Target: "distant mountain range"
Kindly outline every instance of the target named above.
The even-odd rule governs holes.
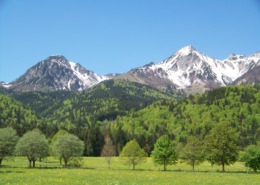
[[[205,91],[211,89],[232,84],[236,79],[246,77],[247,72],[250,73],[254,69],[259,70],[258,66],[260,65],[260,53],[257,53],[251,56],[238,55],[234,54],[230,55],[227,59],[220,61],[222,60],[213,59],[198,51],[191,46],[187,46],[176,52],[176,53],[165,60],[157,64],[151,63],[142,67],[134,69],[127,73],[116,77],[151,85],[158,88],[182,90],[189,94],[200,93]]]
[[[96,74],[95,72],[87,70],[79,64],[68,61],[64,56],[51,56],[27,70],[27,72],[16,80],[8,84],[2,82],[1,86],[12,90],[21,92],[32,91],[53,91],[57,90],[78,91],[82,91],[87,90],[91,87],[105,80],[112,79],[123,79],[148,85],[161,89],[169,89],[183,92],[187,94],[201,93],[207,90],[219,87],[233,84],[258,83],[260,80],[258,76],[260,68],[260,52],[250,56],[232,54],[226,60],[219,60],[209,57],[193,48],[192,46],[188,46],[181,49],[165,60],[157,64],[153,63],[148,64],[142,67],[136,68],[124,74],[112,74],[105,76]]]

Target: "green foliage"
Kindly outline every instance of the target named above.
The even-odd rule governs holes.
[[[42,118],[48,117],[49,115],[53,114],[54,111],[63,105],[63,101],[73,96],[75,93],[68,91],[59,91],[41,92],[37,92],[33,91],[31,92],[27,92],[19,93],[19,92],[11,94],[11,97],[21,102],[25,105],[30,107],[33,111],[34,110],[37,115]]]
[[[16,143],[18,139],[18,137],[15,130],[11,128],[1,128],[0,131],[0,166],[1,168],[2,160],[7,156],[12,155],[15,148]]]
[[[188,164],[192,166],[193,172],[194,170],[195,165],[197,165],[204,161],[203,144],[198,138],[194,136],[190,136],[188,139],[187,143],[184,147],[181,152],[181,158],[185,160],[187,163]]]
[[[166,134],[176,143],[181,143],[185,145],[189,136],[195,136],[203,141],[210,131],[221,122],[227,122],[234,128],[239,135],[238,144],[242,149],[251,144],[255,144],[260,141],[260,85],[255,85],[253,86],[231,86],[213,90],[201,95],[192,95],[185,99],[178,101],[158,101],[141,110],[129,113],[127,116],[118,117],[112,125],[110,130],[117,134],[117,130],[121,129],[124,134],[124,140],[121,142],[126,142],[133,139],[136,139],[140,145],[149,155],[153,149],[154,144],[159,137]],[[113,139],[115,145],[119,145],[117,141]]]
[[[205,147],[206,157],[209,162],[213,165],[215,164],[218,165],[222,165],[222,170],[224,173],[225,169],[225,165],[229,165],[234,163],[237,161],[238,157],[238,147],[237,145],[238,135],[235,129],[234,129],[227,124],[223,123],[221,123],[214,128],[210,131],[209,135],[206,136],[205,141]]]
[[[64,135],[69,134],[66,130],[61,130],[63,129],[60,130],[52,137],[51,142],[50,149],[51,155],[53,150],[54,144],[57,140],[60,135]]]
[[[257,170],[260,170],[260,147],[255,145],[252,145],[248,146],[246,150],[246,154],[244,155],[243,160],[245,162],[245,166],[250,168],[254,170],[254,172],[257,172]]]
[[[35,115],[32,110],[25,106],[21,103],[11,98],[6,95],[0,94],[0,128],[11,127],[17,131],[17,134],[21,136],[23,134],[28,130],[32,129],[37,127],[40,122]]]
[[[132,110],[138,110],[145,107],[150,104],[160,99],[173,100],[179,97],[176,95],[168,94],[152,88],[148,86],[136,83],[119,80],[107,80],[96,86],[95,86],[86,93],[79,93],[72,97],[64,101],[62,106],[57,110],[55,112],[51,117],[53,123],[59,122],[60,127],[68,130],[72,130],[76,127],[86,126],[90,126],[94,122],[99,121],[110,120],[114,120],[119,115],[126,115]]]
[[[29,167],[36,167],[35,166],[35,162],[38,158],[42,158],[47,156],[48,154],[48,142],[45,136],[39,130],[35,129],[36,130],[29,131],[22,136],[19,140],[16,146],[16,150],[17,154],[23,156],[27,156],[27,157],[29,161]],[[33,162],[33,166],[32,166],[31,162]]]
[[[178,159],[177,153],[175,152],[173,143],[167,135],[163,135],[156,141],[153,152],[152,151],[152,156],[153,160],[156,165],[163,165],[164,167],[164,171],[166,170],[166,166],[169,165],[176,164],[176,163]]]
[[[146,158],[145,158],[147,155],[143,149],[142,150],[139,144],[138,144],[136,140],[132,140],[127,143],[120,154],[120,158],[126,163],[124,164],[128,164],[133,166],[133,170],[135,170],[135,166],[141,163],[142,163],[146,162]]]
[[[64,166],[67,167],[67,164],[75,158],[82,156],[84,148],[84,144],[77,136],[70,134],[61,134],[57,137],[56,141],[54,141],[52,149],[52,153],[59,158],[63,159],[64,163]]]

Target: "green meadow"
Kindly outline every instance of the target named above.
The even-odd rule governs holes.
[[[195,167],[194,173],[191,169],[191,167],[183,163],[179,163],[173,166],[168,166],[167,171],[166,172],[162,171],[162,167],[154,166],[151,158],[147,158],[147,162],[138,166],[136,170],[131,170],[130,166],[125,166],[120,159],[116,157],[112,159],[110,171],[108,168],[105,159],[101,157],[84,157],[80,168],[62,168],[57,159],[50,157],[46,158],[41,162],[37,161],[36,168],[27,168],[28,163],[26,157],[10,157],[3,161],[3,166],[0,170],[0,185],[46,185],[44,184],[55,185],[71,185],[73,184],[86,185],[146,185],[144,184],[161,185],[210,185],[260,185],[260,173],[255,174],[245,168],[243,163],[238,162],[233,165],[227,166],[225,173],[220,172],[222,167],[214,166],[213,167],[207,162]]]

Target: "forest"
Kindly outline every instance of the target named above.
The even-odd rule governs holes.
[[[0,95],[0,128],[10,127],[14,128],[19,136],[21,136],[28,131],[38,128],[50,141],[59,130],[65,130],[69,133],[76,135],[84,142],[84,156],[100,156],[102,148],[105,143],[105,137],[108,132],[116,148],[116,155],[119,155],[126,143],[134,139],[138,142],[141,148],[150,156],[156,142],[161,136],[166,135],[173,141],[177,150],[180,150],[187,144],[189,137],[193,136],[203,141],[212,129],[221,123],[225,123],[234,128],[239,135],[237,143],[241,150],[250,145],[254,145],[259,144],[260,138],[260,85],[230,86],[212,90],[202,94],[191,95],[185,98],[181,93],[176,93],[157,90],[145,85],[125,81],[109,80],[98,85],[86,92],[76,93],[63,91],[59,92],[26,92],[28,93],[2,92]]]

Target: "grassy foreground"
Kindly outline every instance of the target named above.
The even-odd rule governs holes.
[[[221,168],[216,166],[212,167],[207,162],[195,167],[195,172],[190,171],[191,167],[181,163],[174,166],[169,166],[167,172],[161,171],[162,168],[154,166],[151,158],[148,158],[147,162],[137,167],[135,171],[129,169],[129,166],[125,166],[118,158],[113,158],[110,171],[107,167],[107,164],[104,158],[98,157],[92,157],[84,158],[82,168],[65,169],[60,166],[57,159],[51,158],[47,158],[42,162],[36,162],[37,168],[33,169],[27,168],[27,159],[23,157],[17,157],[15,158],[9,158],[3,161],[3,166],[0,170],[0,184],[6,185],[10,184],[21,185],[46,185],[44,184],[53,185],[51,184],[60,185],[58,184],[69,185],[75,184],[84,185],[141,185],[149,184],[156,185],[201,185],[246,185],[244,184],[256,185],[260,185],[260,174],[247,173],[247,170],[242,163],[238,163],[237,164],[225,167],[227,172],[223,173],[219,172]]]

